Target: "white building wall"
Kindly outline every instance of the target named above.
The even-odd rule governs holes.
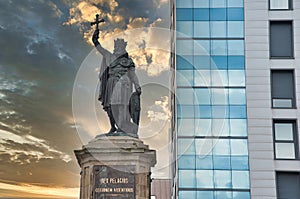
[[[269,0],[245,0],[245,58],[246,62],[247,102],[249,145],[250,179],[251,181],[251,199],[276,199],[276,188],[275,171],[300,171],[300,161],[295,160],[285,161],[274,160],[272,121],[274,119],[295,119],[300,118],[300,112],[299,108],[295,109],[271,109],[271,94],[270,75],[271,69],[295,69],[295,74],[297,107],[300,106],[300,38],[300,0],[293,0],[293,10],[289,11],[269,11]],[[292,20],[294,29],[294,51],[295,59],[281,60],[277,59],[269,60],[269,20]],[[297,120],[298,133],[299,129],[300,124]]]

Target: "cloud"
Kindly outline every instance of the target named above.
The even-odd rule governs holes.
[[[46,140],[35,137],[31,135],[20,136],[4,130],[0,130],[1,135],[0,140],[0,154],[10,154],[10,161],[16,163],[23,164],[27,164],[33,161],[37,162],[43,159],[58,159],[67,162],[72,161],[71,156],[50,146]]]
[[[28,197],[36,195],[43,198],[70,198],[74,198],[78,197],[79,193],[79,188],[56,187],[52,187],[40,186],[31,184],[23,183],[18,183],[0,182],[0,184],[1,190],[12,191],[24,192],[23,193],[23,194],[19,196],[25,195]],[[5,195],[0,193],[0,197],[4,197]]]
[[[148,119],[149,117],[151,121],[161,121],[159,120],[165,121],[170,119],[171,113],[169,107],[169,102],[168,96],[165,96],[160,99],[162,100],[158,100],[154,102],[156,103],[151,107],[150,106],[150,110],[148,110]]]
[[[121,37],[128,41],[128,45],[127,50],[133,58],[136,64],[137,68],[147,71],[149,76],[158,76],[163,71],[168,70],[169,60],[170,55],[169,50],[169,39],[170,35],[164,34],[160,34],[156,31],[152,31],[144,28],[150,28],[163,27],[169,29],[169,15],[167,14],[169,11],[167,0],[155,0],[143,1],[137,0],[115,1],[111,1],[110,4],[105,0],[90,0],[86,1],[76,1],[70,9],[70,19],[64,24],[78,26],[84,37],[87,42],[92,45],[91,39],[94,29],[90,27],[89,22],[93,21],[96,13],[99,13],[101,18],[106,19],[105,23],[100,24],[100,42],[112,52],[113,42],[105,42],[109,40],[113,41],[116,36]],[[138,49],[141,42],[143,42],[152,49],[142,48],[141,53]]]

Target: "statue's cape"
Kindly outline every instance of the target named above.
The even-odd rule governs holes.
[[[105,57],[104,56],[100,67],[99,77],[100,87],[98,100],[103,103],[103,102],[105,98],[106,90],[106,86],[108,79],[108,66],[107,66]]]

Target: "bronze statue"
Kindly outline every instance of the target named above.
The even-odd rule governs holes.
[[[140,102],[141,88],[135,72],[135,65],[133,61],[129,56],[126,50],[127,43],[123,39],[119,39],[114,40],[114,51],[112,53],[102,47],[98,40],[99,38],[99,33],[98,24],[105,20],[99,20],[99,16],[96,15],[96,21],[92,23],[97,24],[92,40],[97,50],[102,54],[103,58],[99,76],[100,84],[100,90],[98,99],[101,103],[109,118],[111,127],[109,131],[106,135],[121,135],[125,134],[134,137],[138,137],[137,135],[140,113]],[[133,84],[136,90],[133,95]]]

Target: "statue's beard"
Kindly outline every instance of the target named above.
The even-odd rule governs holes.
[[[126,54],[126,51],[114,51],[114,56],[115,54],[118,58],[119,57]]]
[[[119,57],[120,56],[121,56],[127,53],[127,52],[123,50],[124,51],[120,51],[114,50],[114,54]]]

